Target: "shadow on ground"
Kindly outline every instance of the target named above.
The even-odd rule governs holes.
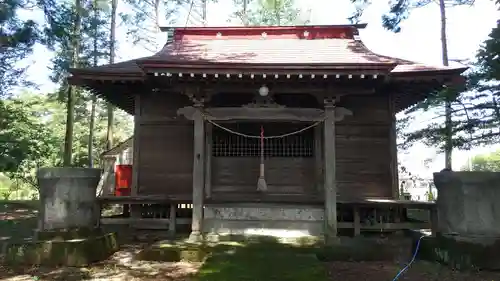
[[[74,268],[70,267],[60,268],[34,267],[30,268],[22,267],[0,267],[0,280],[5,281],[30,281],[34,280],[47,281],[66,281],[89,280],[116,281],[139,280],[147,281],[158,280],[191,280],[192,276],[197,272],[202,263],[170,262],[162,262],[140,261],[133,259],[137,252],[145,246],[139,243],[123,245],[120,250],[113,255],[107,260],[85,268]]]
[[[322,251],[317,248],[303,245],[284,245],[269,237],[227,245],[219,245],[211,249],[211,253],[204,262],[153,261],[139,260],[135,258],[139,252],[163,237],[150,232],[146,235],[132,235],[128,230],[119,228],[107,230],[118,232],[121,249],[105,261],[85,268],[4,267],[0,265],[0,281],[66,281],[89,280],[112,281],[146,281],[161,280],[184,281],[257,281],[261,280],[300,281],[314,280],[319,281],[391,281],[399,270],[404,267],[411,257],[409,240],[396,240],[392,237],[372,239],[377,244],[366,244],[361,240],[343,240],[344,250],[338,248],[334,251]],[[0,236],[4,239],[12,237],[17,240],[31,237],[37,224],[36,215],[37,202],[0,202]],[[453,271],[439,265],[425,262],[417,262],[398,280],[415,281],[467,281],[483,281],[500,280],[500,272],[470,272],[466,273]],[[348,254],[357,253],[358,257],[349,262],[341,260]],[[377,254],[370,258],[367,253]],[[354,244],[357,250],[352,252]]]
[[[37,225],[37,201],[0,201],[0,242],[8,239],[21,240],[32,236]]]

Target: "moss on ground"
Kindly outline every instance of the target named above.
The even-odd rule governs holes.
[[[500,270],[500,240],[486,242],[479,238],[473,239],[462,239],[459,237],[437,235],[439,236],[430,236],[422,238],[417,256],[419,259],[442,263],[458,270]],[[417,243],[415,238],[413,245],[414,252]]]
[[[199,273],[194,280],[201,281],[213,281],[277,280],[291,281],[318,280],[327,280],[326,275],[324,261],[362,261],[389,260],[394,258],[394,250],[391,246],[377,240],[368,238],[352,238],[340,239],[338,244],[330,245],[306,243],[286,244],[279,243],[271,239],[267,239],[261,238],[247,239],[243,242],[228,242],[193,244],[176,241],[163,241],[155,244],[139,253],[137,259],[156,261],[204,261]]]
[[[301,247],[290,245],[271,243],[249,243],[243,244],[216,248],[206,260],[195,279],[199,281],[238,281],[271,280],[294,281],[315,280],[320,281],[327,280],[327,273],[324,265],[319,261],[314,253],[315,247]]]
[[[337,244],[327,245],[323,243],[314,243],[311,241],[297,241],[297,243],[290,243],[284,244],[270,238],[264,237],[252,237],[254,238],[240,239],[237,242],[223,241],[216,243],[191,244],[177,240],[166,240],[158,242],[142,250],[136,257],[138,260],[161,261],[175,262],[183,260],[186,261],[203,261],[209,256],[218,253],[229,251],[234,251],[243,247],[248,251],[250,249],[255,249],[262,252],[281,251],[285,249],[294,253],[315,255],[321,261],[370,261],[393,260],[395,257],[393,246],[375,239],[359,237],[353,238],[343,237]]]
[[[113,253],[118,250],[118,245],[115,233],[108,233],[108,234],[80,239],[57,241],[47,240],[49,241],[31,241],[6,244],[4,259],[4,263],[11,265],[34,265],[57,266],[74,266],[78,267],[88,265],[92,263],[106,259]]]

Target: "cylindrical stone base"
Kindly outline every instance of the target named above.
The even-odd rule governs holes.
[[[438,215],[438,231],[442,234],[452,234],[464,236],[477,236],[500,237],[500,173],[494,172],[456,172],[444,171],[439,173],[434,173],[434,182],[438,191],[437,205]]]
[[[77,228],[92,228],[97,226],[99,218],[98,213],[98,206],[96,198],[96,191],[101,175],[101,169],[83,168],[61,168],[40,168],[37,173],[40,195],[39,230],[53,230]]]

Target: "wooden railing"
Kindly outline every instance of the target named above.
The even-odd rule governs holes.
[[[116,157],[112,156],[104,156],[101,160],[103,169],[103,173],[97,188],[97,196],[107,196],[114,195],[115,177],[115,169]]]
[[[167,229],[172,234],[176,233],[178,225],[191,225],[191,215],[192,205],[189,196],[176,197],[166,196],[103,196],[99,198],[101,209],[106,205],[110,204],[129,205],[131,210],[131,216],[125,217],[101,217],[100,222],[103,225],[126,225],[133,228],[140,229]]]
[[[339,208],[347,209],[351,211],[352,217],[349,221],[345,221],[341,216],[338,226],[339,229],[353,229],[355,237],[363,231],[392,231],[401,230],[424,229],[429,229],[434,235],[437,230],[437,210],[434,202],[428,202],[404,200],[376,199],[363,199],[365,200],[338,201]],[[424,221],[412,220],[408,217],[407,212],[412,209],[417,210],[428,211],[428,220]]]

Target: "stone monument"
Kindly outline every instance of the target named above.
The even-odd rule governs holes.
[[[38,170],[37,175],[40,194],[40,203],[38,227],[33,240],[23,243],[13,243],[6,246],[5,261],[11,264],[49,265],[62,266],[84,266],[90,263],[105,259],[118,248],[115,233],[103,233],[99,227],[100,210],[96,199],[96,189],[101,176],[101,170],[88,168],[61,168],[42,168]]]
[[[438,192],[437,202],[438,220],[438,234],[434,237],[427,237],[422,240],[420,257],[435,260],[452,266],[458,269],[500,269],[500,173],[494,172],[463,172],[443,171],[434,174],[434,182]]]
[[[101,173],[101,169],[77,168],[42,168],[37,173],[40,195],[39,231],[65,230],[79,228],[86,228],[91,229],[97,227],[99,221],[98,207],[96,199],[96,189],[100,179]]]

